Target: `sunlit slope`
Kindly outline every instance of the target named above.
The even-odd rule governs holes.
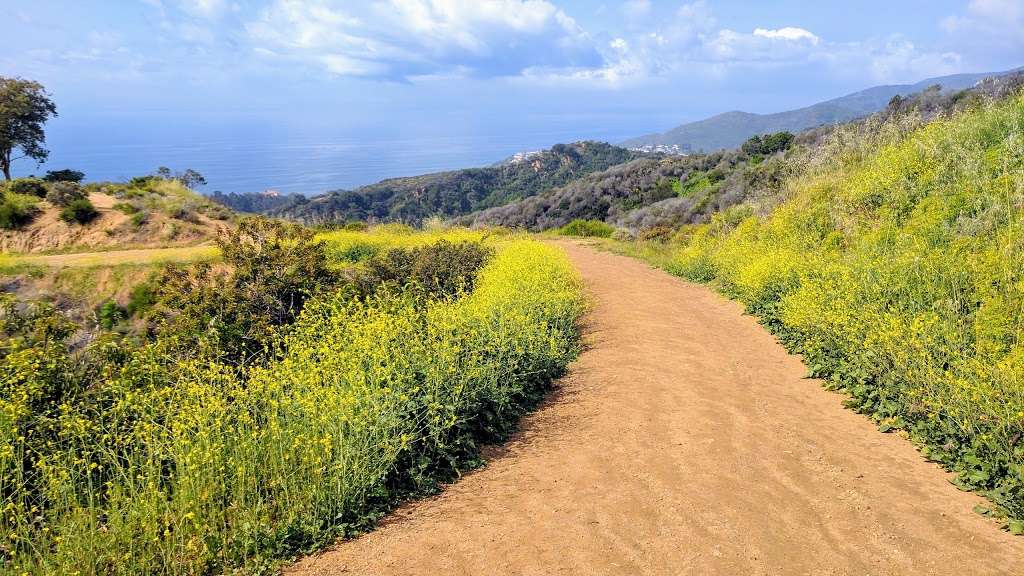
[[[813,373],[851,394],[850,406],[874,416],[884,430],[902,428],[924,445],[925,454],[957,471],[962,485],[985,491],[1015,517],[1024,517],[1024,166],[1024,97],[985,106],[905,132],[895,125],[856,135],[848,132],[825,163],[790,186],[785,200],[767,215],[743,217],[749,210],[718,214],[711,224],[698,227],[667,265],[694,280],[712,280],[747,304],[793,349],[802,353]],[[1011,530],[1024,530],[1024,524],[1010,523]]]

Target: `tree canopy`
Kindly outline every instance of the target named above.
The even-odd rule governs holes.
[[[0,77],[0,167],[7,181],[11,180],[11,165],[16,160],[25,158],[32,159],[40,163],[47,159],[49,151],[44,147],[45,139],[44,124],[52,117],[57,115],[56,106],[43,86],[38,82],[16,78]]]

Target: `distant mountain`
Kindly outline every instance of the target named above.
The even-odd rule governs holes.
[[[757,114],[739,111],[731,111],[702,120],[681,125],[665,133],[647,135],[625,141],[621,145],[628,148],[651,146],[678,146],[685,151],[711,151],[737,147],[751,136],[782,131],[798,132],[813,127],[835,124],[857,119],[882,110],[894,96],[907,96],[939,83],[944,90],[959,90],[968,88],[984,78],[1006,74],[1013,71],[1006,72],[961,74],[927,79],[914,84],[878,86],[799,109],[771,114]]]
[[[373,221],[397,221],[415,224],[430,216],[453,217],[526,198],[566,184],[587,174],[598,172],[643,155],[602,142],[587,141],[570,144],[557,144],[548,150],[520,154],[492,166],[436,173],[419,176],[390,179],[352,190],[333,191],[301,203],[294,203],[266,212],[271,215],[300,221],[308,224],[339,223],[352,220]]]
[[[786,181],[805,168],[836,127],[828,124],[797,133],[792,141],[775,142],[781,147],[766,150],[744,145],[733,149],[686,155],[650,155],[579,178],[563,186],[514,202],[480,211],[454,219],[458,223],[469,226],[497,225],[538,231],[560,227],[574,219],[598,219],[635,233],[664,226],[674,230],[686,224],[709,222],[713,215],[752,198],[775,198]],[[870,115],[882,122],[910,115],[922,121],[964,110],[984,101],[1009,98],[1024,91],[1024,71],[980,80],[967,89],[942,91],[929,88],[935,84],[927,80],[922,91],[889,99],[882,110]],[[867,119],[857,119],[853,123],[866,123]]]

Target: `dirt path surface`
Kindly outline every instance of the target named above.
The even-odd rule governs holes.
[[[212,258],[218,254],[218,249],[214,246],[201,246],[116,250],[47,255],[36,255],[16,256],[14,262],[49,267],[80,267],[106,265],[131,264],[146,264],[166,262],[176,262],[189,261]]]
[[[805,378],[806,369],[738,306],[703,287],[684,283],[639,262],[577,245],[565,246],[596,300],[585,331],[588,347],[548,402],[524,421],[520,433],[480,470],[468,475],[436,497],[403,506],[377,530],[289,568],[289,574],[442,575],[652,574],[963,575],[1024,574],[1024,538],[1014,538],[971,510],[982,498],[958,491],[939,468],[924,461],[910,443],[896,435],[879,433],[867,418],[841,408],[842,397]]]

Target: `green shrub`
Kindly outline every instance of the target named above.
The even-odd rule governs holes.
[[[112,209],[119,211],[127,215],[130,215],[138,213],[141,210],[133,204],[126,202],[118,202],[113,205]]]
[[[60,219],[70,224],[72,223],[85,224],[89,223],[97,217],[99,213],[90,201],[86,197],[69,202],[60,212]]]
[[[65,207],[75,201],[87,198],[85,191],[79,184],[72,182],[56,182],[49,185],[46,195],[46,200],[52,204],[59,207]]]
[[[0,229],[13,230],[21,227],[31,222],[39,212],[38,204],[38,200],[35,196],[23,195],[10,192],[5,193],[0,201]]]
[[[31,177],[14,179],[7,184],[7,189],[11,192],[17,194],[33,196],[40,198],[44,198],[47,193],[47,188],[43,180]]]
[[[561,227],[558,231],[560,235],[583,237],[594,237],[609,238],[614,232],[616,228],[602,221],[594,220],[575,219]]]
[[[139,316],[150,310],[156,305],[158,297],[158,288],[156,279],[152,279],[143,282],[133,287],[130,293],[126,309],[127,314],[132,317]]]
[[[106,330],[112,330],[115,326],[123,321],[127,318],[127,311],[122,307],[113,301],[107,301],[100,306],[97,311],[97,320],[100,327]]]
[[[48,171],[43,178],[46,182],[68,182],[81,183],[85,176],[83,172],[67,169],[63,169],[57,170]]]
[[[350,221],[345,223],[343,229],[348,231],[352,231],[361,232],[367,230],[368,226],[365,222],[361,221]]]
[[[337,274],[329,267],[322,242],[315,240],[311,231],[296,225],[260,218],[246,218],[234,229],[223,231],[217,240],[223,261],[230,269],[225,271],[204,262],[187,269],[168,267],[159,282],[160,290],[157,312],[163,320],[156,332],[166,336],[174,335],[181,343],[185,354],[209,354],[229,364],[245,364],[264,351],[270,334],[278,327],[291,323],[299,314],[308,300],[321,291],[335,287],[338,281]]]
[[[145,211],[140,210],[131,215],[130,222],[132,226],[136,229],[140,228],[148,221],[149,217],[149,213]]]
[[[363,294],[373,294],[382,284],[394,288],[418,287],[433,298],[449,298],[472,290],[477,273],[492,255],[492,251],[479,242],[465,242],[453,243],[443,239],[433,244],[414,248],[396,248],[370,259],[358,281]]]

